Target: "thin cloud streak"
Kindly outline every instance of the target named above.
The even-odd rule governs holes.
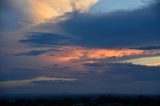
[[[27,86],[34,85],[34,82],[45,81],[54,81],[52,82],[57,81],[75,81],[78,79],[65,78],[61,78],[47,77],[37,77],[37,78],[22,80],[17,80],[5,81],[1,81],[0,84],[0,88],[11,88],[16,87]]]
[[[52,59],[53,59],[66,62],[69,61],[75,60],[88,59],[95,59],[99,60],[97,59],[113,58],[119,58],[132,56],[136,56],[141,55],[139,56],[149,55],[153,55],[160,54],[160,51],[159,50],[155,51],[140,50],[134,49],[102,49],[98,48],[96,49],[80,47],[81,46],[62,46],[58,48],[57,47],[57,51],[55,51],[47,53],[41,54],[40,58],[41,57],[46,56],[52,57]]]

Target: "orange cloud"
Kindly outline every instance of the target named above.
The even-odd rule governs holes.
[[[50,59],[55,60],[61,62],[67,62],[75,60],[76,62],[76,60],[91,59],[102,59],[116,57],[121,57],[133,55],[138,55],[143,54],[146,52],[143,50],[127,49],[90,49],[79,47],[70,46],[68,46],[63,47],[57,49],[62,50],[62,51],[53,52],[54,56],[49,56]],[[42,55],[42,57],[45,56],[45,59],[48,55],[43,55]]]
[[[94,5],[99,0],[14,0],[15,4],[17,4],[17,3],[22,5],[26,5],[23,7],[19,6],[20,8],[26,12],[27,12],[27,13],[30,18],[31,16],[33,20],[31,20],[35,23],[40,23],[44,22],[49,19],[51,18],[55,18],[61,16],[62,16],[66,13],[75,11],[75,9],[80,12],[84,12],[88,11],[90,7]],[[27,4],[27,8],[25,7]]]
[[[148,51],[144,50],[128,49],[92,49],[74,46],[64,46],[56,48],[58,50],[56,51],[50,52],[46,54],[40,55],[41,60],[42,64],[51,64],[49,65],[58,64],[60,68],[61,67],[66,67],[66,66],[70,68],[70,70],[73,70],[87,72],[88,69],[82,64],[87,63],[94,63],[98,61],[99,59],[116,58],[122,58],[126,56],[128,57],[132,57],[132,58],[136,57],[151,56],[157,54],[155,53],[160,53],[160,51]],[[158,62],[153,62],[151,59],[149,64],[147,62],[147,65],[152,65],[157,65]],[[138,64],[144,64],[144,61],[145,62],[149,61],[147,59],[142,62],[143,61],[139,61]],[[120,60],[113,61],[115,62],[117,61],[117,63],[122,63],[122,62],[121,59]],[[136,62],[132,62],[132,61],[129,63],[137,64]],[[124,61],[123,63],[128,62],[130,61]],[[146,63],[145,64],[146,65]]]
[[[96,59],[100,59],[114,57],[120,57],[132,55],[137,55],[142,54],[145,52],[142,50],[128,49],[114,49],[116,50],[112,49],[114,50],[110,49],[94,49],[92,50],[87,50],[86,53],[86,57]]]

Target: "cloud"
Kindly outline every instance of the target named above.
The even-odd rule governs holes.
[[[5,70],[6,74],[1,74],[3,78],[4,77],[2,81],[0,81],[0,87],[4,94],[11,93],[17,93],[15,94],[24,93],[38,93],[36,92],[43,93],[62,93],[64,92],[71,93],[115,93],[134,94],[132,93],[139,94],[155,94],[159,93],[160,71],[160,67],[150,67],[146,66],[129,64],[123,63],[115,64],[111,63],[107,63],[99,61],[100,62],[94,63],[83,63],[83,66],[88,70],[84,72],[82,70],[78,72],[79,68],[75,64],[71,64],[71,66],[75,68],[68,68],[71,67],[67,65],[67,67],[63,67],[63,64],[47,64],[47,66],[36,67],[36,71],[34,66],[30,68],[30,70],[19,69],[19,71],[17,71],[18,69],[13,70],[13,69],[9,72]],[[66,79],[76,79],[78,80],[70,81],[66,81]],[[44,63],[46,60],[43,59]],[[14,78],[10,78],[13,77],[14,75]],[[25,67],[28,68],[30,67]],[[10,76],[7,75],[9,74]]]
[[[55,44],[53,45],[57,45],[49,48],[54,48],[55,49],[41,50],[35,50],[27,52],[23,52],[16,55],[19,56],[40,56],[40,57],[45,59],[45,60],[49,59],[50,60],[55,60],[63,62],[82,61],[90,60],[90,63],[92,60],[92,62],[104,59],[108,59],[113,58],[111,59],[113,62],[114,58],[116,62],[119,58],[119,61],[125,61],[129,59],[134,59],[150,56],[160,55],[160,51],[158,50],[148,50],[130,49],[116,49],[92,48],[87,48],[79,46],[64,46],[58,43],[60,42],[57,42],[56,44],[56,37],[56,36],[51,34],[51,38],[48,40],[53,41],[55,41],[55,42],[50,42],[53,43]],[[24,40],[23,42],[28,42],[32,44],[33,42],[33,45],[36,41],[36,45],[38,41],[39,44],[43,46],[49,44],[51,43],[48,41],[43,39],[42,38],[42,43],[40,38],[39,36],[37,40],[36,37],[33,37],[33,39]],[[48,33],[46,36],[50,36]],[[59,35],[58,38],[60,37]]]
[[[146,57],[151,57],[158,56],[160,55],[160,51],[158,50],[153,49],[153,50],[133,49],[129,49],[123,48],[119,49],[115,48],[109,49],[111,48],[91,48],[80,46],[74,46],[73,42],[71,41],[74,41],[72,37],[69,39],[69,37],[50,33],[42,33],[38,32],[40,33],[32,33],[31,36],[26,39],[21,40],[20,42],[30,44],[31,46],[42,47],[50,47],[51,49],[47,50],[39,50],[35,51],[35,50],[27,52],[23,52],[18,54],[20,56],[38,56],[43,59],[48,60],[52,60],[50,61],[56,60],[58,64],[58,62],[64,62],[64,63],[77,61],[78,62],[92,62],[92,63],[97,61],[106,60],[106,62],[116,62],[120,63],[124,61],[125,62],[136,59],[136,60],[140,58],[146,58],[145,61],[141,61],[137,63],[140,65],[147,65],[149,64],[145,64],[148,58]],[[149,65],[153,64],[154,65],[159,64],[158,61],[151,60],[154,58],[152,58],[147,61],[150,61]],[[70,44],[66,42],[70,41],[71,44]],[[53,48],[55,49],[52,50],[52,48]]]
[[[65,72],[72,76],[73,77],[35,77],[32,79],[26,79],[22,80],[22,79],[17,80],[1,81],[0,86],[2,87],[0,88],[5,88],[6,93],[13,92],[17,94],[20,93],[30,92],[35,93],[35,92],[46,93],[62,93],[64,92],[76,94],[79,93],[79,94],[88,93],[114,93],[135,94],[159,94],[159,90],[160,86],[159,85],[160,79],[159,74],[160,76],[160,67],[152,67],[137,65],[120,63],[118,64],[109,63],[111,64],[101,63],[88,63],[83,65],[88,68],[88,73],[78,72],[74,70],[74,73],[69,73],[72,71],[69,69],[65,68]],[[62,72],[60,72],[61,74],[62,76]],[[53,68],[54,69],[49,69],[51,70],[55,69]]]
[[[69,42],[75,39],[74,37],[66,36],[58,34],[51,33],[41,32],[34,32],[27,34],[27,38],[23,39],[20,40],[21,43],[27,43],[31,45],[38,46],[42,46],[40,47],[45,46],[50,46],[65,45],[69,45]]]
[[[160,15],[158,9],[159,11],[160,3],[158,2],[149,5],[145,7],[141,8],[131,11],[119,11],[110,13],[102,14],[95,14],[81,13],[77,13],[77,15],[71,15],[69,19],[56,24],[54,25],[53,23],[53,27],[57,25],[57,26],[61,26],[63,28],[64,34],[66,33],[68,34],[77,36],[81,38],[80,40],[75,43],[78,45],[90,47],[119,48],[124,48],[122,47],[128,48],[141,47],[145,45],[146,46],[155,45],[159,45],[160,39],[159,35],[160,33],[160,29],[159,31],[160,25]]]
[[[43,54],[44,54],[50,51],[51,50],[33,50],[35,51],[31,51],[22,53],[16,54],[16,56],[25,56],[23,55],[30,56],[37,56]]]
[[[68,18],[69,19],[65,20],[56,23],[52,23],[52,21],[45,23],[41,26],[42,25],[38,26],[48,30],[54,35],[55,35],[54,30],[56,28],[61,29],[61,31],[55,33],[57,34],[64,37],[58,38],[59,42],[52,37],[44,36],[42,35],[47,35],[47,34],[39,32],[37,38],[37,40],[30,37],[30,36],[27,38],[23,40],[29,43],[36,44],[43,46],[47,44],[48,46],[57,45],[72,45],[88,47],[97,48],[129,48],[146,49],[140,47],[160,46],[159,42],[160,37],[159,39],[160,30],[159,32],[160,25],[159,21],[160,17],[159,10],[158,12],[160,3],[158,1],[142,8],[130,11],[120,11],[109,13],[98,14],[82,13],[66,14]],[[50,40],[53,38],[54,41],[54,42]],[[33,37],[36,34],[32,34]]]
[[[26,33],[23,39],[19,38],[22,45],[17,44],[16,47],[12,46],[15,52],[15,48],[17,47],[21,53],[15,56],[2,55],[3,59],[2,63],[4,68],[2,70],[0,86],[10,88],[14,87],[16,92],[15,93],[23,91],[34,92],[38,90],[41,92],[58,92],[58,91],[89,93],[113,93],[152,93],[157,94],[158,93],[160,78],[159,67],[144,66],[144,64],[138,65],[123,63],[115,64],[114,62],[125,60],[138,58],[148,56],[159,55],[159,50],[155,50],[140,48],[145,46],[146,47],[160,45],[159,29],[160,25],[159,21],[160,17],[159,11],[159,2],[150,5],[146,7],[131,11],[118,11],[113,13],[97,14],[84,13],[88,10],[90,3],[85,7],[84,3],[75,3],[71,3],[69,7],[67,7],[68,0],[67,3],[61,5],[66,5],[66,10],[59,10],[55,9],[55,14],[60,13],[62,19],[63,17],[68,19],[56,22],[54,17],[53,21],[49,20],[45,23],[37,26],[32,29],[31,33]],[[32,10],[29,16],[33,16],[32,19],[37,23],[44,22],[45,19],[53,15],[43,11],[53,11],[51,7],[53,1],[42,1],[42,4],[32,0],[33,4],[28,2],[21,7],[27,8]],[[7,20],[10,20],[11,15],[18,12],[13,9],[13,13],[9,15],[5,15]],[[14,18],[16,23],[23,18],[23,15],[18,18]],[[12,69],[18,66],[24,68],[30,68],[25,70],[19,69]],[[56,81],[64,82],[55,85],[47,82],[58,82]],[[55,7],[53,8],[59,8],[59,4],[54,3]],[[23,4],[24,0],[19,0],[18,4]],[[74,79],[79,79],[72,83],[67,83]],[[68,12],[68,8],[72,8],[74,9]],[[50,77],[37,77],[38,76],[47,76],[50,75]],[[24,86],[25,90],[19,89]],[[44,9],[37,9],[42,6]],[[24,13],[28,16],[28,11]],[[59,18],[59,14],[55,17]],[[59,77],[51,77],[53,75]],[[27,48],[22,48],[27,45]],[[47,85],[51,85],[48,88]],[[60,28],[60,30],[55,30]],[[37,28],[39,28],[37,32]],[[76,78],[72,79],[72,77]]]
[[[148,46],[136,48],[133,49],[147,50],[153,50],[160,49],[160,46],[156,45],[158,46]]]
[[[1,0],[0,3],[0,8],[3,9],[4,7],[8,7],[9,3],[8,5],[9,0]]]
[[[28,51],[16,54],[14,55],[17,56],[37,56],[49,53],[49,52],[53,52],[60,51],[62,50],[50,49],[46,49],[44,50],[36,50]]]
[[[27,86],[33,85],[31,84],[35,85],[32,83],[36,82],[45,81],[76,81],[77,79],[63,78],[55,78],[51,77],[53,78],[47,77],[37,77],[37,78],[22,80],[17,80],[5,81],[1,81],[0,84],[0,88],[8,88],[12,87],[10,88],[14,87]]]
[[[160,3],[156,2],[142,8],[130,11],[118,11],[116,12],[99,14],[81,13],[75,12],[77,13],[65,14],[66,16],[63,17],[68,17],[67,19],[59,22],[54,23],[50,21],[39,26],[50,31],[50,32],[54,33],[54,29],[58,27],[62,31],[56,33],[60,34],[61,36],[65,36],[67,40],[66,41],[65,44],[72,45],[88,47],[95,48],[138,48],[146,46],[158,46],[160,41],[159,42],[160,37],[159,39],[160,30],[159,32],[160,24],[160,20],[159,8]],[[47,45],[54,45],[52,41],[51,41],[47,43],[49,44]],[[45,40],[49,39],[51,38],[44,37]],[[73,38],[72,40],[69,36],[72,36]],[[36,43],[36,40],[35,42],[32,43]]]
[[[69,47],[74,49],[70,50],[72,49],[69,49],[65,51],[54,53],[53,52],[54,56],[50,56],[54,59],[60,61],[68,62],[71,61],[79,61],[92,60],[96,60],[110,58],[119,58],[127,56],[131,56],[145,54],[145,52],[140,50],[124,49],[90,49],[79,47],[75,48],[77,47]],[[52,54],[51,52],[50,54]]]
[[[99,1],[97,0],[1,0],[0,3],[0,23],[1,23],[0,27],[0,31],[5,32],[12,31],[16,31],[19,29],[23,29],[29,28],[33,26],[38,24],[43,23],[51,19],[54,20],[58,20],[62,19],[60,17],[69,12],[71,12],[70,13],[75,11],[82,12],[87,12],[90,8],[91,7]]]
[[[0,24],[1,22],[0,26],[0,30],[2,33],[7,30],[8,31],[12,30],[16,30],[18,28],[22,26],[19,24],[19,23],[22,18],[23,15],[18,13],[20,13],[20,10],[17,9],[15,5],[15,7],[11,4],[15,4],[11,1],[9,0],[1,0],[0,3]]]
[[[16,0],[13,2],[17,3],[21,2],[21,5],[24,5],[24,3],[28,5],[28,6],[29,7],[25,8],[27,12],[28,12],[30,17],[32,17],[33,21],[33,22],[37,23],[41,23],[46,21],[47,19],[54,18],[61,16],[62,16],[67,13],[70,12],[77,11],[81,12],[85,12],[89,10],[90,7],[97,3],[98,0],[40,0],[42,1],[36,0],[26,0],[28,1],[22,0]]]
[[[111,81],[111,80],[113,81],[118,80],[126,82],[143,81],[158,81],[159,83],[160,79],[158,77],[159,73],[160,75],[159,69],[160,71],[160,67],[156,66],[158,67],[150,66],[137,65],[126,63],[110,63],[106,64],[105,62],[99,62],[95,63],[88,63],[82,64],[88,67],[89,69],[87,70],[92,70],[93,72],[103,74],[104,76],[100,78],[105,78]],[[105,76],[107,77],[104,77]]]

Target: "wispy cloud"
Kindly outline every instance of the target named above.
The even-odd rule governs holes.
[[[51,52],[53,51],[47,53],[41,54],[41,57],[47,57],[45,56],[51,57],[56,60],[60,61],[64,61],[68,62],[67,61],[88,59],[98,59],[96,60],[100,59],[111,58],[116,58],[131,57],[138,56],[142,57],[145,56],[156,55],[160,54],[160,51],[159,50],[155,51],[154,50],[152,51],[145,50],[129,49],[106,49],[108,48],[104,49],[98,48],[97,49],[93,48],[86,48],[78,46],[60,46],[56,49],[60,51],[55,51]],[[53,54],[55,55],[52,55]]]
[[[1,81],[0,84],[0,88],[10,88],[14,87],[27,86],[34,85],[34,82],[47,81],[54,81],[52,82],[57,81],[75,81],[78,79],[64,78],[58,78],[54,77],[56,78],[52,77],[38,77],[36,78],[31,79],[17,80],[5,81]]]

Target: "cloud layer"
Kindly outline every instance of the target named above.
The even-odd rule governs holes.
[[[3,1],[2,2],[1,10],[3,24],[0,29],[3,30],[3,26],[5,26],[6,32],[3,36],[5,39],[1,45],[2,51],[0,54],[1,69],[0,67],[0,88],[6,92],[3,93],[27,93],[25,92],[33,93],[37,92],[42,93],[55,93],[59,92],[76,93],[118,93],[151,94],[159,94],[160,70],[159,64],[160,46],[160,12],[159,14],[160,4],[158,0],[144,7],[132,10],[118,11],[107,13],[91,13],[87,12],[98,0],[15,0],[11,2],[10,0]],[[10,32],[10,28],[14,32]],[[21,28],[22,25],[25,29]]]
[[[84,46],[95,47],[107,47],[111,48],[114,47],[118,48],[125,47],[133,47],[150,46],[151,43],[153,45],[151,46],[158,45],[159,45],[159,39],[160,30],[159,32],[160,24],[160,15],[158,10],[160,9],[160,3],[158,2],[159,3],[154,3],[146,7],[131,11],[118,11],[113,13],[107,14],[99,14],[101,15],[93,14],[81,14],[73,15],[66,21],[59,23],[59,24],[63,29],[64,27],[65,33],[73,35],[78,36],[82,39],[77,42],[77,44]]]
[[[68,17],[68,19],[66,20],[55,23],[52,23],[52,21],[42,25],[43,28],[46,29],[51,32],[51,34],[55,35],[54,31],[55,29],[56,28],[61,29],[61,32],[57,32],[55,33],[60,35],[59,37],[65,37],[58,40],[55,38],[51,39],[53,40],[59,44],[68,45],[75,45],[87,47],[98,48],[139,48],[144,47],[142,48],[148,47],[150,46],[155,47],[160,45],[159,42],[160,37],[159,39],[160,30],[159,32],[160,24],[160,20],[159,8],[160,3],[156,2],[145,7],[138,9],[130,11],[119,11],[111,13],[98,14],[82,13],[78,13],[70,14],[63,17]],[[40,32],[41,33],[37,33],[37,39],[31,39],[33,38],[26,39],[26,42],[30,42],[33,44],[40,44],[44,45],[46,44],[40,40],[42,39],[46,39],[44,40],[49,41],[45,43],[50,46],[55,45],[48,36],[50,35],[49,33],[47,37],[43,36],[45,34]],[[35,35],[34,33],[30,35]],[[64,38],[64,43],[62,42],[63,40]],[[58,36],[54,36],[56,37],[58,38]],[[68,40],[66,40],[67,38],[68,36]]]

